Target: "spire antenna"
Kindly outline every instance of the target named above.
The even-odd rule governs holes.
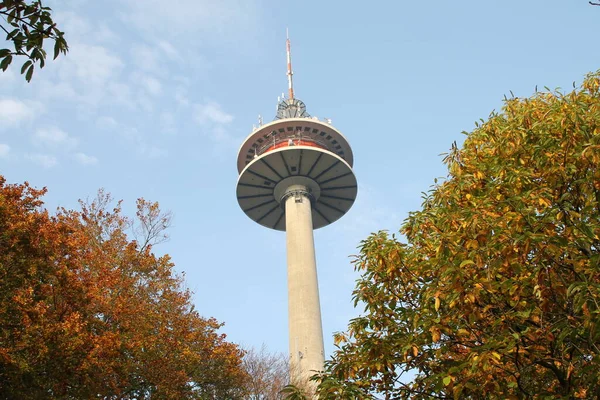
[[[289,37],[289,31],[286,27],[286,39],[287,61],[287,70],[288,84],[288,88],[289,94],[288,92],[289,99],[294,99],[293,82],[292,78],[293,74],[291,60],[291,43]]]

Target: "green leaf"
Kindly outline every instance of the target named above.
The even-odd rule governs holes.
[[[28,61],[24,63],[21,69],[21,74],[24,74],[28,67],[29,67],[34,63],[30,60],[28,60]]]
[[[446,376],[443,380],[444,385],[447,386],[451,383],[452,379],[452,377],[450,376]]]
[[[6,40],[13,40],[17,35],[20,31],[18,28],[16,29],[15,29],[9,33],[8,34],[6,37]]]
[[[25,79],[26,77],[27,82],[30,82],[33,74],[34,69],[34,65],[32,64],[27,71],[26,75]]]
[[[585,224],[581,224],[580,228],[585,235],[590,239],[594,240],[595,238],[593,233],[589,226]]]
[[[60,39],[56,39],[54,46],[54,57],[52,58],[56,59],[58,56],[61,50],[61,41]]]
[[[6,70],[12,61],[12,55],[10,54],[6,56],[5,56],[3,60],[0,63],[0,68],[2,71],[6,71]]]
[[[475,264],[474,261],[470,260],[465,260],[461,262],[460,267],[461,268],[467,265],[474,264]]]

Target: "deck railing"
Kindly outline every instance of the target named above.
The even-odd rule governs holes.
[[[280,138],[274,137],[266,143],[261,146],[257,149],[256,155],[259,156],[265,153],[279,148],[291,146],[307,146],[321,148],[326,150],[330,150],[325,142],[320,140],[307,137],[282,137]]]

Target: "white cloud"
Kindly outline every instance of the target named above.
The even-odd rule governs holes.
[[[221,124],[228,124],[233,120],[233,116],[227,113],[222,110],[220,105],[216,103],[212,102],[208,102],[204,104],[196,104],[194,107],[194,120],[200,124],[212,123]]]
[[[178,52],[174,46],[169,42],[164,40],[159,40],[158,43],[159,48],[163,51],[165,55],[171,59],[177,60],[181,60]]]
[[[167,149],[158,145],[149,142],[147,135],[142,134],[138,128],[121,124],[116,132],[117,132],[119,136],[129,143],[139,155],[150,159],[167,157],[168,153]]]
[[[117,41],[118,40],[118,36],[107,26],[104,24],[100,24],[96,30],[96,38],[99,42],[108,43],[113,43]]]
[[[60,57],[48,65],[44,72],[55,71],[52,79],[42,80],[36,80],[37,96],[46,100],[55,99],[61,102],[70,101],[74,102],[73,108],[77,111],[76,115],[80,117],[85,114],[94,114],[97,106],[120,101],[122,96],[112,96],[111,87],[121,79],[124,63],[114,52],[107,48],[99,45],[86,44],[75,41],[69,41],[70,50],[67,57]]]
[[[120,78],[124,63],[118,55],[117,36],[107,25],[90,18],[83,17],[76,11],[58,11],[55,16],[57,22],[68,35],[69,47],[69,52],[67,56],[61,56],[56,60],[49,62],[43,73],[52,75],[52,79],[42,79],[41,75],[36,80],[37,96],[46,100],[55,99],[61,102],[70,101],[77,102],[72,106],[79,118],[84,115],[93,116],[96,106],[102,105],[113,100],[107,90],[111,84]]]
[[[40,80],[38,84],[40,88],[39,93],[42,98],[51,99],[60,99],[60,101],[73,100],[78,100],[78,95],[70,81],[62,81]]]
[[[73,45],[70,49],[68,59],[72,67],[67,69],[66,73],[71,72],[83,82],[87,85],[91,84],[102,85],[119,73],[124,65],[120,58],[113,54],[103,46],[91,45],[79,43]],[[71,78],[63,75],[64,78]]]
[[[234,148],[239,145],[239,140],[231,135],[228,128],[230,128],[229,124],[233,121],[234,117],[223,110],[219,104],[211,101],[202,104],[193,104],[191,108],[193,120],[201,126],[204,135],[209,137],[210,139],[221,147]]]
[[[133,94],[130,86],[126,84],[118,82],[111,82],[108,86],[107,90],[110,97],[112,103],[115,104],[127,106],[129,108],[135,108],[135,103],[133,99]]]
[[[12,127],[17,126],[24,121],[33,119],[35,112],[30,105],[28,105],[21,101],[8,98],[0,99],[0,120],[1,122],[0,127]]]
[[[153,77],[148,75],[144,75],[139,78],[140,83],[148,93],[152,95],[156,95],[160,94],[162,90],[162,86],[160,82],[161,81],[159,81]]]
[[[74,154],[74,157],[80,164],[85,165],[94,165],[98,163],[98,159],[96,157],[88,155],[84,153],[80,152]]]
[[[103,46],[75,42],[69,44],[69,53],[68,57],[59,58],[57,63],[60,77],[63,82],[72,82],[75,80],[82,84],[79,94],[92,92],[92,97],[96,97],[103,92],[107,82],[112,81],[119,75],[124,65],[120,58]]]
[[[171,134],[175,133],[176,129],[176,123],[174,114],[173,114],[169,112],[162,112],[159,117],[160,124],[163,132],[166,133]]]
[[[54,166],[58,163],[58,160],[53,156],[45,154],[33,153],[35,154],[28,154],[27,153],[26,158],[35,163],[40,165],[45,168],[50,168]]]
[[[156,104],[151,97],[149,97],[146,93],[140,92],[142,93],[138,93],[138,96],[136,100],[137,101],[137,105],[141,110],[143,115],[154,115],[154,108]]]
[[[71,38],[86,38],[87,41],[100,43],[115,42],[118,38],[116,34],[104,23],[100,23],[96,24],[84,18],[78,13],[71,11],[63,11],[57,10],[54,14],[54,18],[63,31],[67,32],[69,43],[71,43]]]
[[[106,128],[115,128],[118,124],[116,120],[113,117],[109,116],[103,116],[98,118],[96,122],[99,127]]]
[[[83,18],[79,15],[73,12],[67,11],[58,11],[53,14],[54,18],[60,26],[62,31],[68,32],[69,37],[88,37],[92,32],[92,26],[90,22]]]
[[[137,43],[131,47],[131,55],[132,63],[140,70],[162,76],[166,76],[167,74],[168,66],[164,63],[173,62],[181,63],[183,59],[180,55],[178,50],[169,42],[165,40],[157,40],[150,45]]]
[[[241,0],[223,0],[219,1],[207,0],[178,0],[176,8],[171,3],[160,0],[122,0],[119,4],[127,8],[121,15],[122,19],[127,23],[136,27],[140,30],[159,37],[180,37],[184,35],[200,35],[205,38],[210,37],[219,41],[228,40],[234,37],[242,38],[248,34],[257,23],[258,19],[257,13],[258,7],[255,1]],[[200,44],[206,44],[200,39]]]
[[[169,152],[165,149],[154,145],[147,145],[143,143],[142,143],[140,147],[138,149],[139,153],[148,158],[154,159],[155,158],[162,158],[167,156]]]
[[[213,141],[222,146],[230,148],[237,148],[239,145],[240,139],[233,136],[221,125],[217,125],[219,126],[214,127],[211,133],[211,138],[212,136]]]
[[[16,80],[15,79],[15,75],[12,69],[10,68],[5,71],[1,73],[0,74],[0,81],[3,85],[11,83]]]
[[[176,89],[175,98],[176,102],[180,105],[184,107],[190,106],[189,105],[189,100],[186,95],[184,90],[182,90]]]
[[[7,158],[10,151],[10,146],[6,144],[1,144],[0,142],[0,158]]]
[[[40,128],[34,134],[33,139],[33,143],[37,146],[44,146],[54,148],[60,148],[66,150],[70,150],[77,146],[77,139],[70,137],[67,133],[60,129],[56,127]]]
[[[135,44],[132,49],[132,57],[133,61],[138,68],[144,71],[157,72],[160,70],[160,52],[158,49],[154,49],[147,45]]]

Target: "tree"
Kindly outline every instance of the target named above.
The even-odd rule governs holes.
[[[0,29],[6,33],[6,40],[12,43],[13,49],[5,48],[0,50],[0,69],[5,72],[15,56],[22,56],[26,59],[21,68],[21,74],[25,74],[26,81],[30,82],[36,63],[41,68],[45,66],[46,54],[44,47],[44,40],[49,39],[54,41],[53,58],[56,59],[60,53],[66,54],[68,47],[63,32],[59,30],[51,15],[51,8],[44,6],[41,0],[0,0],[0,15],[4,19],[4,23],[0,22]]]
[[[277,354],[271,354],[264,344],[259,350],[252,348],[246,350],[243,360],[243,367],[249,377],[247,385],[247,400],[280,400],[285,397],[280,392],[289,382],[289,361],[287,357],[281,353]]]
[[[469,133],[461,149],[454,145],[444,160],[450,173],[425,196],[421,210],[411,213],[400,229],[407,242],[385,232],[375,233],[361,243],[359,255],[353,260],[356,269],[362,273],[354,292],[355,305],[364,305],[366,313],[350,322],[347,332],[335,335],[338,348],[318,378],[320,398],[474,398],[597,398],[600,392],[600,72],[588,76],[580,87],[569,93],[539,92],[529,98],[506,98],[502,113],[494,113]]]
[[[298,386],[293,384],[288,384],[281,390],[281,394],[285,397],[282,397],[286,400],[308,400],[309,398],[307,391]]]
[[[161,233],[168,224],[169,216],[160,212],[157,203],[138,200],[138,240],[129,240],[126,233],[133,223],[121,215],[120,203],[110,210],[111,197],[101,192],[95,201],[82,204],[82,211],[61,210],[54,217],[42,209],[45,190],[36,190],[26,185],[9,185],[0,176],[0,361],[0,398],[81,398],[132,399],[154,398],[177,399],[242,399],[247,376],[241,365],[242,351],[217,330],[223,325],[211,318],[202,318],[192,305],[190,292],[182,288],[182,277],[173,274],[173,265],[168,256],[159,257],[152,253],[152,244],[164,237]]]

